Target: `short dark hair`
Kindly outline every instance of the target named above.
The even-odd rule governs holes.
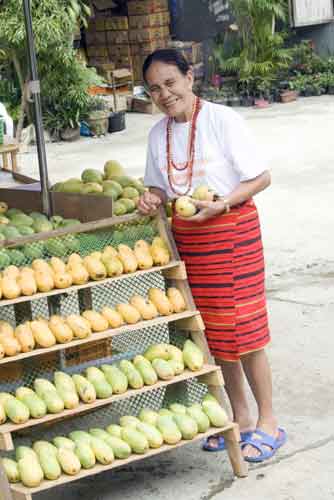
[[[181,52],[175,49],[158,49],[152,53],[145,59],[142,70],[143,74],[144,81],[146,82],[146,74],[151,65],[155,62],[160,62],[176,66],[183,75],[186,75],[191,68],[190,64],[188,62]]]

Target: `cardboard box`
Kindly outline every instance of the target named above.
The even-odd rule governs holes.
[[[199,63],[203,61],[203,50],[202,43],[189,41],[190,42],[175,41],[171,41],[168,43],[168,47],[176,49],[181,52],[190,64],[194,64]]]
[[[128,0],[128,12],[129,16],[135,15],[150,14],[156,13],[158,12],[167,11],[169,7],[168,4],[168,0]]]
[[[129,31],[129,39],[131,43],[144,43],[152,40],[167,39],[170,35],[169,26],[164,26],[162,27],[153,28],[139,29],[134,29]]]
[[[156,105],[151,100],[131,96],[127,97],[127,111],[137,112],[141,113],[152,114],[160,113],[160,111]]]
[[[107,41],[108,45],[111,44],[124,44],[128,45],[129,41],[129,32],[125,30],[122,30],[118,31],[107,31]]]
[[[113,45],[108,45],[108,50],[109,54],[117,59],[124,57],[131,57],[131,53],[130,46],[129,44],[122,44],[116,45],[118,44],[111,44]]]
[[[165,39],[152,40],[148,42],[142,43],[135,43],[130,46],[131,48],[131,54],[134,55],[141,55],[146,56],[150,54],[157,49],[166,48],[169,42],[169,38]]]
[[[166,12],[154,13],[156,14],[141,15],[129,16],[129,29],[137,29],[152,28],[169,25],[170,23],[170,15],[168,11],[164,11]]]
[[[143,81],[143,77],[142,70],[143,64],[146,58],[146,56],[140,55],[135,55],[137,56],[132,56],[132,64],[134,80],[137,81]]]
[[[128,30],[129,27],[128,18],[124,16],[114,16],[116,17],[111,17],[106,19],[105,22],[105,29],[110,31],[115,30]]]
[[[105,19],[103,18],[96,18],[95,21],[95,27],[96,31],[105,31]]]

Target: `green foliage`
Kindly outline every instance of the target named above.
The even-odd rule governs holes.
[[[238,29],[237,38],[237,42],[234,46],[234,54],[227,58],[223,46],[218,45],[214,53],[214,56],[220,68],[224,72],[231,73],[236,75],[244,82],[256,78],[273,79],[278,72],[287,67],[291,61],[291,55],[289,50],[284,48],[284,38],[282,34],[275,33],[275,19],[285,20],[286,16],[286,2],[283,0],[234,0],[231,5],[235,16]]]

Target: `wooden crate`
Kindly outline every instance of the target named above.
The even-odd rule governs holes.
[[[111,339],[102,339],[104,340],[93,341],[88,344],[84,345],[80,345],[67,349],[65,354],[66,360],[66,366],[70,366],[77,365],[85,363],[89,361],[97,360],[102,358],[106,358],[112,355],[112,344]]]
[[[148,14],[152,14],[168,10],[169,6],[168,4],[168,0],[128,0],[128,12],[129,16],[136,15]]]
[[[164,11],[166,12],[161,12],[152,14],[144,15],[134,15],[129,17],[129,29],[136,29],[153,28],[170,25],[170,16],[169,11]]]

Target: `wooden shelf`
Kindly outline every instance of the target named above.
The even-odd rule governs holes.
[[[100,399],[97,400],[93,403],[81,403],[76,409],[70,409],[54,414],[49,414],[39,419],[30,419],[26,422],[22,424],[6,423],[0,425],[0,449],[8,451],[13,450],[14,446],[12,438],[12,434],[20,430],[34,427],[57,420],[69,417],[73,417],[85,412],[109,405],[114,402],[126,399],[158,389],[166,387],[184,381],[214,373],[220,373],[220,368],[215,365],[204,365],[201,370],[194,372],[186,370],[181,374],[168,381],[159,380],[156,384],[149,386],[145,386],[140,389],[128,389],[125,393],[111,396],[110,398]]]
[[[184,266],[181,261],[171,261],[170,263],[164,266],[156,266],[146,270],[140,270],[133,273],[125,274],[119,276],[107,278],[102,280],[96,281],[89,281],[88,283],[81,285],[74,285],[70,287],[62,289],[55,289],[48,292],[42,292],[29,296],[21,296],[15,299],[8,299],[0,300],[0,307],[4,306],[13,305],[24,302],[28,302],[39,299],[57,295],[65,294],[69,294],[79,290],[93,287],[116,282],[117,281],[132,278],[143,275],[158,272],[162,272],[165,270],[171,270],[180,266],[182,270]]]
[[[196,324],[201,325],[200,312],[196,311],[186,311],[181,313],[173,314],[169,316],[161,316],[152,320],[141,321],[133,325],[124,325],[118,328],[111,329],[98,333],[93,333],[85,339],[80,339],[62,344],[57,344],[49,348],[39,348],[25,353],[21,353],[15,356],[5,357],[0,360],[0,367],[11,362],[15,362],[30,358],[47,354],[51,352],[61,351],[105,339],[115,337],[119,335],[144,329],[154,326],[168,324],[174,322],[180,321],[180,326],[184,325],[187,320],[194,320],[188,323],[191,330],[192,325],[196,326]]]
[[[45,480],[37,487],[31,489],[19,484],[11,484],[11,489],[14,494],[16,492],[22,495],[29,495],[75,481],[91,476],[126,465],[137,462],[143,459],[158,455],[167,451],[170,451],[188,444],[194,443],[216,434],[231,431],[237,426],[232,422],[221,428],[211,428],[205,433],[198,434],[193,440],[183,440],[175,445],[164,445],[157,449],[151,449],[146,453],[142,455],[132,455],[128,458],[123,460],[117,459],[111,464],[106,466],[102,465],[98,465],[91,469],[87,470],[81,470],[76,476],[70,476],[62,475],[59,479],[52,481]],[[14,497],[14,499],[21,497]]]

